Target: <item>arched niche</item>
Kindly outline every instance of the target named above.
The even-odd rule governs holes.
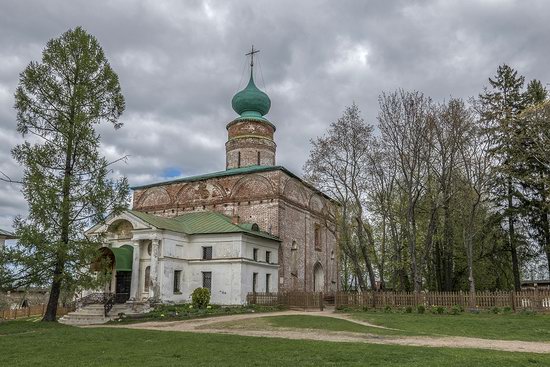
[[[222,187],[214,183],[198,182],[194,183],[190,183],[184,186],[180,189],[176,195],[176,202],[179,204],[185,204],[193,201],[200,200],[204,200],[222,198],[224,197],[224,191]]]
[[[240,198],[247,199],[257,197],[267,196],[273,194],[273,187],[270,181],[266,178],[257,174],[252,176],[246,176],[240,179],[233,187],[231,191],[231,198]]]
[[[153,187],[146,190],[142,195],[139,200],[138,206],[142,207],[146,207],[163,205],[167,205],[171,203],[171,198],[165,188],[161,187]]]
[[[301,205],[306,206],[308,202],[306,194],[302,186],[298,181],[293,179],[289,179],[285,184],[283,192],[283,196]]]
[[[132,232],[134,228],[131,222],[125,219],[118,219],[109,224],[107,231],[110,234],[114,237],[118,239],[131,239],[133,235],[132,236]]]

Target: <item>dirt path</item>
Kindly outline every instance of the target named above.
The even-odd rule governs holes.
[[[388,329],[384,327],[353,319],[349,315],[327,312],[316,312],[284,311],[280,312],[234,315],[222,316],[202,319],[168,322],[146,322],[137,324],[115,325],[104,325],[100,327],[120,327],[134,329],[176,331],[223,334],[260,337],[268,337],[301,340],[307,340],[341,342],[347,342],[432,347],[467,348],[485,349],[515,352],[550,353],[550,343],[483,339],[464,337],[437,337],[378,335],[362,333],[306,329],[274,328],[256,329],[252,330],[243,328],[218,328],[216,324],[275,316],[302,315],[330,317],[342,319],[369,327]]]

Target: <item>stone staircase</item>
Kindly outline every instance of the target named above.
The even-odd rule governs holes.
[[[65,315],[58,320],[60,323],[68,325],[88,325],[103,324],[118,317],[121,312],[127,315],[132,315],[144,313],[149,311],[149,306],[147,303],[139,302],[127,302],[123,304],[114,304],[106,317],[104,314],[104,304],[98,303],[90,304],[79,308],[75,311]]]

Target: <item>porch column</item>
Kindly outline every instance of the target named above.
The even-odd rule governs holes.
[[[134,241],[133,245],[133,251],[132,274],[131,283],[130,296],[130,300],[134,300],[139,301],[140,299],[139,288],[140,290],[139,284],[140,276],[140,245],[139,241]]]
[[[158,267],[160,247],[160,240],[157,239],[153,239],[152,242],[150,273],[149,297],[158,300],[160,297],[160,289],[158,273]]]

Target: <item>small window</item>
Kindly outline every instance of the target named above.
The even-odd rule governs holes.
[[[270,292],[270,290],[271,274],[266,274],[266,277],[265,292],[268,293]]]
[[[149,256],[151,256],[152,250],[152,243],[150,242],[147,247],[147,252]]]
[[[181,291],[181,270],[175,270],[174,273],[174,287],[173,289],[174,293],[180,293]]]
[[[253,250],[253,259],[254,261],[258,261],[258,250],[259,249],[255,248]]]
[[[271,259],[271,253],[270,251],[266,251],[265,258],[266,263],[270,263]]]
[[[257,165],[260,165],[261,159],[260,155],[260,151],[258,151],[257,154]]]
[[[210,272],[202,272],[203,279],[202,284],[203,288],[207,288],[207,289],[211,290],[212,286],[212,273]]]
[[[258,273],[253,273],[252,286],[252,292],[254,292],[255,294],[257,287],[257,283]]]
[[[149,291],[150,281],[150,266],[148,266],[145,268],[144,283],[144,292],[148,292]]]
[[[320,227],[319,225],[315,225],[314,236],[315,248],[317,251],[321,251],[321,240]]]
[[[202,259],[205,260],[211,260],[212,258],[212,246],[205,246],[207,247],[202,247]]]
[[[335,259],[334,250],[331,250],[331,260],[334,260]]]
[[[240,169],[241,163],[241,152],[238,152],[237,165]]]

